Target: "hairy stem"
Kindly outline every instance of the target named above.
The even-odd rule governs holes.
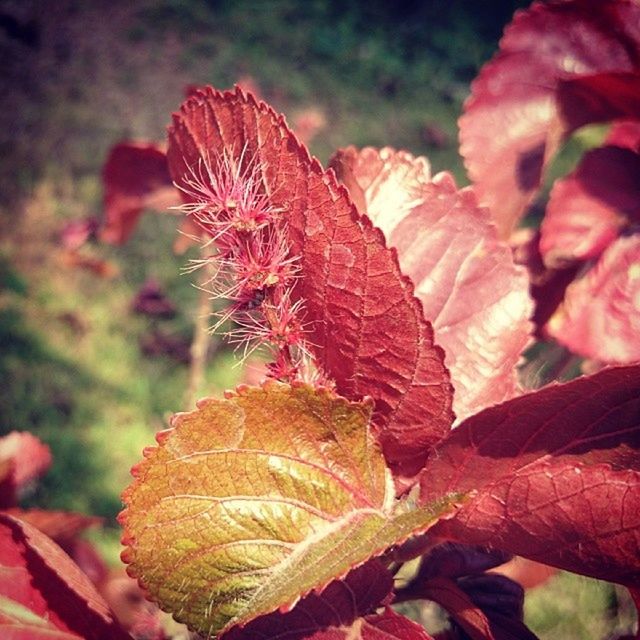
[[[209,269],[206,265],[202,268],[199,286],[199,292],[193,338],[190,349],[190,363],[187,388],[185,393],[184,404],[186,409],[193,409],[204,380],[205,369],[211,336],[209,330],[209,321],[212,311],[212,298],[210,293],[207,289],[210,277]]]

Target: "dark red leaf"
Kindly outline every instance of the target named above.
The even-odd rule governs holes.
[[[243,627],[235,627],[223,635],[224,640],[252,640],[256,638],[296,640],[307,638],[325,638],[325,633],[335,633],[326,629],[330,627],[348,627],[359,618],[374,611],[387,599],[393,587],[393,577],[378,560],[373,560],[352,571],[342,580],[337,580],[331,583],[320,593],[312,593],[300,600],[293,609],[287,612],[277,612],[255,619]]]
[[[4,471],[0,474],[0,508],[6,508],[15,505],[20,493],[49,469],[52,460],[50,448],[30,433],[13,431],[0,439],[0,462],[3,466]]]
[[[640,73],[604,73],[561,80],[558,85],[557,96],[561,116],[566,130],[573,131],[587,124],[629,118],[640,119]]]
[[[191,342],[188,337],[178,334],[168,332],[158,328],[154,328],[139,337],[139,346],[144,355],[152,358],[165,356],[183,364],[189,364],[191,357]]]
[[[510,555],[502,551],[447,542],[437,546],[424,555],[418,572],[416,576],[416,581],[425,581],[433,577],[459,578],[465,576],[481,573],[504,563],[509,559]]]
[[[432,328],[425,320],[411,284],[400,271],[395,253],[386,248],[382,234],[357,212],[344,189],[337,182],[332,172],[325,172],[289,130],[281,116],[239,91],[222,93],[210,89],[189,99],[174,117],[168,154],[171,173],[180,186],[194,171],[203,172],[202,166],[216,172],[224,161],[252,163],[272,206],[282,211],[287,223],[292,255],[299,256],[300,273],[294,293],[305,302],[309,346],[323,372],[335,381],[338,392],[351,399],[371,395],[376,403],[375,421],[387,460],[399,474],[411,475],[417,471],[430,448],[446,434],[452,421],[451,390],[442,350],[434,346]]]
[[[180,203],[180,197],[173,185],[169,174],[165,152],[158,144],[150,142],[122,142],[112,148],[103,169],[105,225],[101,233],[101,240],[115,244],[121,244],[127,241],[134,229],[142,212],[146,208],[164,209]]]
[[[463,629],[467,637],[473,640],[485,640],[493,637],[489,621],[483,611],[473,603],[469,596],[460,589],[452,579],[441,577],[435,577],[422,584],[418,597],[434,601],[444,608],[451,616],[454,621]]]
[[[138,291],[132,303],[132,309],[134,312],[152,317],[168,319],[176,316],[176,307],[167,297],[163,291],[159,282],[153,278],[149,278]]]
[[[540,239],[540,233],[531,229],[519,229],[511,238],[515,262],[526,267],[529,273],[530,286],[529,291],[535,303],[535,309],[531,319],[535,328],[535,335],[539,338],[544,337],[544,327],[563,299],[566,288],[574,279],[580,267],[579,262],[563,269],[549,269],[544,265],[539,247]]]
[[[88,579],[59,547],[36,529],[5,514],[0,514],[0,601],[0,634],[4,638],[24,640],[48,640],[55,637],[66,640],[81,638],[85,640],[125,640],[130,637],[115,623],[107,606]]]
[[[490,617],[495,613],[510,618],[522,621],[523,617],[524,591],[521,585],[502,575],[484,574],[465,576],[457,581],[459,587],[470,596],[471,600]]]
[[[459,419],[513,396],[517,386],[515,367],[530,337],[531,301],[528,294],[528,279],[525,270],[515,266],[510,248],[499,240],[487,211],[478,207],[471,189],[458,190],[450,174],[441,173],[432,179],[427,161],[389,148],[357,150],[350,147],[338,152],[331,162],[360,208],[385,235],[388,244],[397,250],[402,271],[413,280],[416,295],[422,303],[425,316],[433,326],[436,341],[446,352],[445,364],[449,368],[455,391],[454,410]]]
[[[484,67],[472,86],[472,94],[465,106],[465,113],[460,121],[461,152],[481,203],[489,206],[502,234],[507,237],[539,188],[546,163],[555,153],[561,140],[572,131],[559,112],[556,94],[559,81],[606,72],[637,72],[640,66],[640,5],[629,0],[602,2],[595,0],[570,0],[563,2],[536,2],[526,11],[519,11],[505,30],[498,54]]]
[[[434,577],[423,584],[420,597],[435,601],[448,612],[454,623],[464,631],[463,637],[473,640],[536,640],[536,636],[524,625],[522,608],[524,597],[524,593],[521,587],[506,577],[494,575],[481,575],[455,581],[442,577]]]
[[[618,239],[604,252],[599,261],[588,273],[568,287],[563,303],[546,325],[546,332],[563,345],[578,354],[607,363],[628,363],[640,360],[640,234]]]
[[[557,181],[554,185],[541,227],[540,249],[547,267],[555,267],[576,260],[592,259],[600,255],[617,237],[622,229],[631,222],[640,221],[640,155],[631,150],[612,146],[606,146],[591,151],[585,155],[576,171],[567,177]]]
[[[423,499],[453,491],[477,490],[477,494],[448,522],[438,523],[433,534],[472,544],[487,545],[580,573],[631,585],[640,579],[637,551],[640,536],[640,365],[610,369],[560,385],[553,385],[486,410],[469,419],[453,432],[429,459],[423,473],[421,486]]]

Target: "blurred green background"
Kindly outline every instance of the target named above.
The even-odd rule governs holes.
[[[449,169],[463,185],[466,179],[457,152],[457,121],[472,78],[495,50],[502,30],[516,9],[529,2],[506,0],[483,3],[467,1],[304,0],[153,0],[98,2],[63,0],[0,0],[0,409],[0,436],[12,430],[30,430],[49,444],[55,457],[51,471],[26,499],[25,505],[76,510],[105,517],[105,531],[93,535],[110,559],[117,557],[119,494],[129,481],[129,469],[173,411],[182,410],[188,367],[180,356],[191,342],[197,294],[192,275],[180,275],[191,254],[174,256],[175,216],[147,213],[130,241],[120,248],[97,243],[82,249],[93,261],[107,261],[110,277],[101,277],[89,269],[70,265],[61,249],[59,235],[67,221],[101,213],[101,168],[110,146],[122,139],[163,140],[171,112],[180,105],[186,85],[208,83],[223,89],[250,77],[265,99],[292,121],[309,112],[321,125],[310,148],[324,163],[340,145],[389,145],[429,156],[435,171]],[[616,591],[595,581],[561,575],[529,598],[527,612],[532,625],[542,638],[601,638],[615,630]],[[148,277],[156,278],[179,311],[172,320],[151,319],[132,313],[131,298]],[[209,361],[202,396],[233,385],[241,374],[229,349],[220,346]]]

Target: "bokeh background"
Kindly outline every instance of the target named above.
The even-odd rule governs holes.
[[[496,49],[502,29],[517,8],[529,5],[525,0],[447,1],[211,0],[0,0],[0,436],[14,430],[30,430],[50,445],[54,456],[53,468],[25,499],[25,505],[78,511],[103,516],[105,527],[91,534],[105,555],[117,563],[119,494],[129,481],[129,469],[173,411],[183,410],[197,300],[194,276],[181,273],[195,253],[174,254],[177,216],[146,213],[129,242],[118,247],[99,242],[84,244],[80,258],[71,256],[64,245],[70,221],[102,217],[102,168],[110,147],[122,139],[163,141],[171,113],[181,104],[186,86],[204,84],[227,88],[238,82],[251,85],[294,125],[310,127],[310,150],[324,162],[339,146],[389,145],[429,156],[434,170],[452,170],[461,185],[467,183],[457,151],[457,121],[472,79]],[[601,638],[615,630],[616,591],[595,581],[562,574],[528,596],[526,616],[542,638]],[[213,338],[202,392],[211,395],[235,383],[243,374],[230,349]],[[133,297],[151,277],[174,311],[156,316],[134,312]]]

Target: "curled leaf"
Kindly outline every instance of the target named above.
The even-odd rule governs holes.
[[[123,493],[126,508],[121,517],[127,549],[123,555],[130,571],[162,607],[200,633],[215,635],[279,609],[284,612],[312,590],[318,590],[413,534],[425,531],[439,518],[451,514],[456,508],[449,499],[438,499],[428,506],[415,510],[407,499],[398,502],[383,458],[368,428],[372,402],[351,403],[327,390],[317,390],[305,385],[289,386],[273,382],[261,388],[242,388],[222,401],[204,400],[195,412],[177,415],[173,429],[161,436],[159,448],[147,451],[145,460],[133,470],[136,481]]]
[[[591,151],[585,155],[576,171],[565,178],[557,181],[554,185],[541,227],[540,249],[546,265],[550,267],[562,266],[567,262],[596,258],[616,239],[622,229],[631,222],[640,221],[640,155],[631,150],[613,146],[605,146]]]
[[[619,238],[604,252],[596,265],[580,279],[573,282],[567,289],[563,303],[547,323],[546,330],[549,335],[574,352],[607,363],[628,363],[640,360],[640,235]]]

